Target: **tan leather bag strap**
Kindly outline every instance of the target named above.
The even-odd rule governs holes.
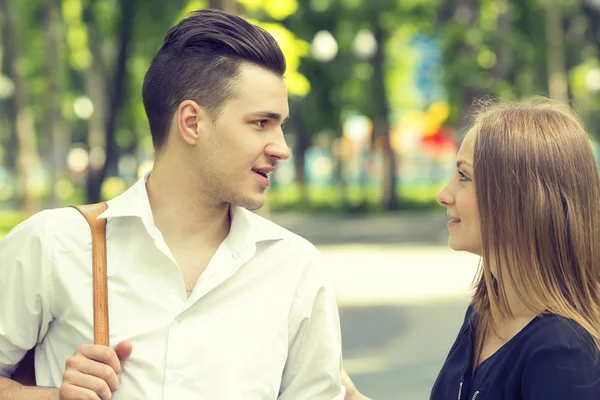
[[[94,343],[98,345],[109,346],[109,329],[108,308],[107,285],[107,270],[106,265],[107,261],[106,246],[106,218],[98,219],[97,217],[105,211],[108,207],[107,203],[101,202],[102,203],[75,206],[71,206],[79,211],[86,219],[90,226],[92,239],[93,296],[94,318]]]

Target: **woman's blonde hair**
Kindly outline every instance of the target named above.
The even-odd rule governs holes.
[[[482,260],[476,280],[473,304],[480,327],[487,327],[489,322],[512,316],[502,282],[509,282],[524,305],[531,310],[540,310],[574,320],[590,334],[597,348],[600,349],[600,178],[590,139],[581,123],[568,107],[540,98],[514,104],[485,104],[476,115],[472,128],[476,135],[474,153],[474,182],[481,224]],[[492,260],[496,268],[493,275],[490,267]]]

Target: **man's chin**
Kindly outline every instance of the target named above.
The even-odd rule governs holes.
[[[264,205],[265,204],[265,200],[264,196],[257,196],[254,198],[246,198],[241,201],[233,203],[235,205],[246,209],[250,211],[255,211],[261,209]]]
[[[258,204],[254,204],[243,207],[250,211],[255,211],[259,210],[263,207],[264,203],[263,201],[262,203]]]

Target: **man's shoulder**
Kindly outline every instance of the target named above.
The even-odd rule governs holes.
[[[80,212],[72,207],[62,207],[58,208],[47,209],[39,212],[30,218],[35,218],[39,220],[39,223],[51,226],[60,230],[70,229],[76,227],[87,226],[87,222]]]
[[[75,209],[71,207],[62,207],[60,208],[48,209],[37,212],[18,224],[10,231],[9,235],[32,236],[30,237],[44,238],[50,235],[54,236],[58,236],[66,234],[75,236],[80,235],[82,229],[86,229],[87,223],[81,214]]]

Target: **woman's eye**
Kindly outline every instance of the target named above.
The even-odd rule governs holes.
[[[458,171],[459,179],[459,181],[467,181],[468,179],[465,174],[460,171]]]

